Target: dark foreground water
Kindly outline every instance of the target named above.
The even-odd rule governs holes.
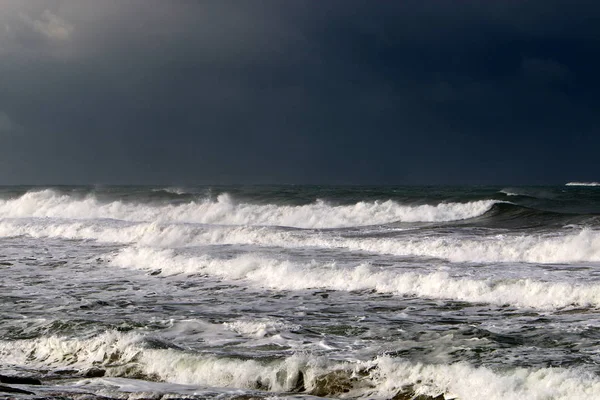
[[[306,398],[310,397],[408,399],[420,395],[451,399],[600,399],[600,186],[572,185],[556,187],[343,187],[298,186],[213,187],[0,187],[0,375],[38,377],[43,385],[9,385],[36,393],[37,397],[96,395],[117,398]]]

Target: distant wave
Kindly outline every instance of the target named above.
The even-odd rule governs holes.
[[[565,185],[567,186],[587,186],[589,187],[600,186],[600,182],[570,182]]]
[[[193,193],[183,188],[177,187],[164,187],[166,188],[162,188],[152,189],[153,192],[162,192],[166,193],[180,195],[188,194]]]
[[[354,361],[340,361],[317,355],[301,353],[263,362],[182,351],[167,344],[162,348],[151,345],[157,339],[134,332],[117,332],[112,330],[91,338],[79,339],[54,336],[50,337],[12,341],[0,341],[0,355],[5,363],[49,369],[63,369],[66,363],[73,369],[84,371],[99,367],[106,370],[106,376],[99,380],[81,379],[76,387],[104,384],[130,392],[138,385],[147,392],[149,383],[138,380],[143,378],[175,384],[194,385],[213,387],[264,390],[277,393],[296,391],[321,397],[334,398],[413,398],[416,393],[434,398],[443,393],[448,398],[457,398],[462,400],[539,399],[589,399],[600,398],[600,380],[596,374],[582,370],[556,367],[548,368],[513,368],[505,367],[500,370],[473,366],[465,362],[450,364],[425,364],[382,355],[370,360]]]
[[[522,195],[515,192],[510,189],[503,189],[498,192],[504,194],[508,196],[520,196]]]
[[[390,200],[386,201],[358,202],[351,205],[331,205],[323,201],[318,201],[305,205],[287,205],[238,203],[227,193],[220,194],[216,199],[206,199],[175,204],[153,204],[118,201],[102,202],[92,195],[84,197],[75,197],[48,189],[29,192],[17,198],[0,201],[0,218],[24,218],[101,219],[116,219],[126,221],[168,222],[240,225],[285,226],[303,228],[332,228],[371,225],[395,222],[433,222],[463,220],[481,215],[488,211],[497,201],[491,200],[483,200],[464,203],[442,203],[435,205],[403,205]]]
[[[313,262],[309,264],[300,264],[286,260],[271,259],[251,254],[243,255],[233,259],[215,259],[204,256],[190,256],[182,254],[176,254],[173,250],[145,248],[125,248],[110,261],[116,266],[148,270],[161,270],[164,275],[185,274],[205,274],[231,280],[244,280],[258,286],[279,290],[325,289],[346,291],[369,290],[405,296],[416,296],[420,297],[500,304],[547,309],[561,308],[574,305],[600,307],[600,284],[576,285],[560,282],[547,282],[524,279],[509,281],[478,280],[467,278],[455,278],[444,272],[428,273],[403,272],[376,269],[367,264],[362,264],[350,268],[338,267],[334,262],[324,265]]]
[[[498,192],[510,197],[524,197],[534,199],[546,199],[546,200],[555,198],[557,195],[550,190],[545,188],[519,187],[508,187],[501,190]]]
[[[506,188],[499,191],[499,193],[500,193],[510,197],[526,197],[533,198],[544,197],[542,193],[532,193],[531,190],[527,191],[527,192],[522,189],[514,188]]]

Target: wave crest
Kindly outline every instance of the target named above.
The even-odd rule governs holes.
[[[483,215],[497,202],[493,200],[484,200],[465,203],[441,203],[437,205],[403,205],[390,200],[386,201],[360,202],[350,205],[331,205],[323,201],[318,201],[305,205],[291,206],[272,204],[261,204],[238,203],[227,193],[220,194],[216,200],[207,199],[179,204],[158,204],[125,202],[121,201],[102,202],[92,195],[82,198],[75,197],[49,190],[29,192],[16,199],[0,200],[0,217],[7,218],[111,219],[130,221],[194,223],[232,225],[240,225],[285,226],[303,228],[332,228],[384,224],[392,222],[429,222],[461,220]]]
[[[567,186],[586,186],[591,187],[600,186],[600,182],[570,182],[565,185]]]
[[[453,277],[444,272],[427,273],[405,272],[376,269],[366,263],[350,268],[337,266],[335,262],[300,264],[287,260],[268,259],[251,253],[231,259],[216,259],[205,256],[196,257],[178,254],[171,250],[159,250],[148,248],[126,248],[113,257],[111,264],[115,266],[140,269],[152,271],[160,269],[164,275],[185,274],[203,274],[231,280],[242,280],[257,286],[280,290],[326,289],[348,291],[375,290],[379,292],[405,296],[413,296],[503,305],[508,304],[516,306],[549,309],[562,308],[575,305],[600,307],[600,284],[573,285],[568,283],[536,281],[531,279],[505,280],[481,280]]]

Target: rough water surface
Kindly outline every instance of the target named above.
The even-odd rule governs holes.
[[[204,398],[227,399],[273,398],[428,399],[600,399],[600,189],[597,185],[572,183],[561,187],[348,187],[317,186],[87,187],[0,187],[0,377],[0,398]],[[20,376],[40,381],[19,381]]]

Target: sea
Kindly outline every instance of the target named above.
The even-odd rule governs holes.
[[[218,186],[0,186],[0,379],[0,398],[155,399],[313,399],[317,398],[423,400],[600,399],[600,183],[573,182],[557,186]],[[39,380],[38,384],[12,383],[7,377],[24,377]],[[24,391],[8,393],[6,386]]]

